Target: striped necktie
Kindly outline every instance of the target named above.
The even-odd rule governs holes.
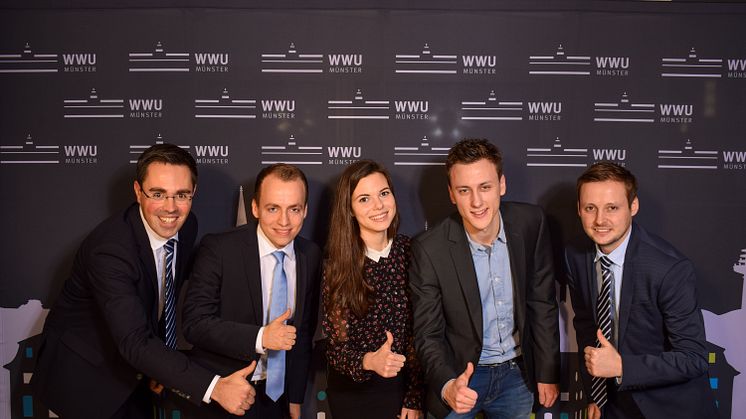
[[[176,243],[176,239],[171,239],[163,246],[166,251],[165,264],[165,293],[163,315],[165,335],[165,342],[167,347],[171,349],[176,349],[176,333],[175,316],[176,312],[175,305],[176,303],[174,277],[173,272],[174,252]]]
[[[613,275],[611,268],[612,262],[606,256],[602,256],[599,260],[601,265],[602,279],[601,290],[598,296],[596,307],[597,311],[597,319],[598,327],[606,339],[611,342],[613,326],[611,309],[612,311],[611,291]],[[607,400],[606,378],[600,377],[593,377],[591,389],[591,400],[601,408],[606,404]],[[596,347],[601,347],[597,338],[596,343]]]

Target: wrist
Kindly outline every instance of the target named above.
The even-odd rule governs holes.
[[[370,357],[374,354],[370,352],[367,353],[365,353],[362,359],[362,366],[363,370],[369,371],[373,369],[370,366]]]

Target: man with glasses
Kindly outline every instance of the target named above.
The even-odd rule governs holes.
[[[46,321],[32,382],[36,394],[48,408],[62,418],[147,418],[153,415],[152,396],[166,388],[197,404],[214,400],[231,413],[242,415],[254,401],[254,390],[245,378],[255,368],[252,364],[226,377],[220,377],[195,363],[176,349],[175,304],[197,232],[197,220],[190,212],[192,197],[196,189],[197,173],[196,163],[189,153],[172,144],[160,144],[149,148],[138,158],[134,191],[137,201],[123,212],[104,221],[84,240],[75,257],[72,271]]]

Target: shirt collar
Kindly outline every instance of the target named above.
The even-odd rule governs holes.
[[[597,244],[595,245],[596,251],[596,255],[594,261],[594,263],[598,261],[602,256],[605,256],[612,261],[611,262],[620,267],[624,265],[625,258],[626,252],[631,234],[632,229],[631,224],[629,230],[626,235],[626,236],[622,242],[618,247],[608,254],[604,254],[598,246]]]
[[[393,239],[389,239],[387,245],[380,251],[366,247],[366,256],[375,262],[379,262],[380,258],[385,258],[389,256],[392,247]]]
[[[159,236],[149,225],[146,220],[142,211],[142,209],[139,205],[138,207],[141,219],[146,231],[149,241],[152,250],[155,251],[163,247],[169,239],[175,239],[178,243],[178,232],[173,236],[171,238],[165,239]]]
[[[496,241],[500,241],[501,243],[506,244],[507,242],[503,219],[501,214],[502,213],[498,212],[500,224],[500,226],[497,237],[496,236]],[[482,244],[472,239],[470,235],[465,231],[469,244],[470,248],[472,252],[477,251],[486,247]],[[494,242],[492,244],[494,247]]]
[[[292,241],[282,248],[276,248],[269,240],[263,231],[260,225],[257,225],[257,230],[258,246],[259,254],[260,258],[269,255],[278,250],[283,251],[287,257],[289,257],[291,261],[295,261],[294,243],[294,239]]]

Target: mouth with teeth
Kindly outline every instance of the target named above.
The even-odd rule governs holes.
[[[159,216],[158,218],[162,223],[167,224],[171,224],[175,223],[178,219],[178,217],[167,217]]]
[[[388,212],[384,212],[384,213],[377,215],[369,217],[372,221],[378,222],[383,221],[388,217]]]

